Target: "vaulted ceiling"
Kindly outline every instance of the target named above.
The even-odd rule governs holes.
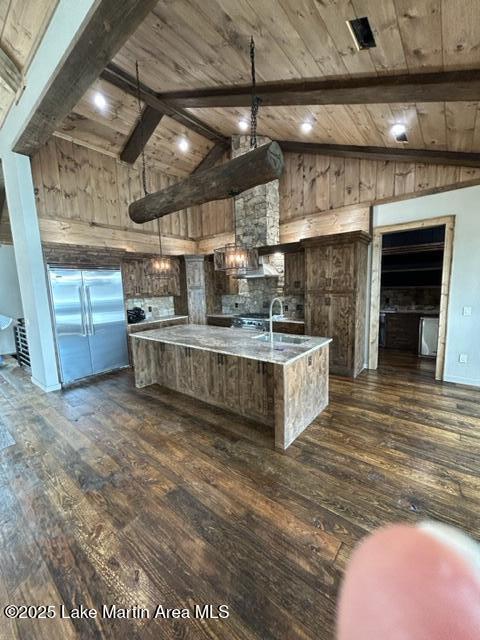
[[[21,73],[25,75],[35,52],[59,0],[0,0],[0,48],[14,64]],[[14,101],[16,93],[5,81],[0,72],[0,127]],[[17,90],[21,91],[21,85]]]
[[[257,78],[259,82],[411,74],[449,70],[480,68],[480,12],[476,0],[302,0],[160,0],[156,7],[118,53],[113,62],[133,77],[135,73],[135,60],[139,62],[143,83],[156,92],[163,94],[173,91],[248,84],[250,80],[249,41],[251,35],[255,37]],[[408,128],[408,148],[480,152],[479,102],[406,102],[399,104],[383,104],[376,104],[260,107],[258,132],[277,139],[367,146],[398,147],[389,130],[395,122],[404,122]],[[119,154],[135,125],[137,114],[135,98],[100,79],[83,98],[63,125],[61,134],[114,154]],[[212,146],[213,142],[188,130],[184,125],[166,116],[161,121],[146,148],[148,157],[168,173],[183,175],[191,171]],[[238,132],[238,120],[248,115],[248,107],[229,108],[197,108],[187,110],[226,136]],[[368,15],[377,44],[372,50],[357,51],[345,20]],[[96,90],[104,93],[109,106],[103,112],[93,105],[92,96]],[[191,150],[181,153],[175,143],[179,136],[187,134]],[[307,137],[300,132],[300,123],[309,118],[315,126]]]

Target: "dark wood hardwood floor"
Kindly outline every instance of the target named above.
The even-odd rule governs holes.
[[[390,522],[434,518],[460,527],[480,538],[480,390],[440,383],[412,367],[396,367],[382,357],[379,372],[364,372],[355,381],[331,377],[330,406],[283,455],[273,449],[273,434],[263,427],[157,387],[135,390],[131,371],[102,376],[59,393],[43,394],[12,361],[0,371],[0,526],[0,603],[75,606],[81,604],[101,610],[102,605],[188,607],[198,604],[230,605],[229,619],[155,619],[114,620],[96,619],[10,620],[1,615],[0,637],[7,639],[200,639],[333,639],[336,594],[352,548],[368,531]]]

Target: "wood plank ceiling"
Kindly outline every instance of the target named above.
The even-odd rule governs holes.
[[[314,78],[341,78],[427,72],[480,67],[480,12],[476,0],[291,0],[162,0],[115,57],[113,62],[131,75],[135,74],[135,60],[139,61],[143,82],[157,93],[248,83],[250,79],[248,45],[250,36],[254,34],[257,51],[257,74],[259,82]],[[258,132],[275,139],[399,148],[389,130],[395,122],[406,123],[408,132],[408,148],[480,152],[480,132],[479,101],[291,107],[264,107],[260,109]],[[137,113],[134,98],[100,80],[77,106],[62,128],[63,134],[118,155],[134,126]],[[182,175],[192,171],[212,146],[211,142],[164,116],[147,146],[147,155],[169,174]],[[227,136],[237,132],[239,118],[248,117],[248,108],[196,108],[189,111]],[[357,52],[345,20],[368,15],[377,43],[376,48]],[[92,93],[96,89],[105,93],[109,105],[105,114],[92,106]],[[183,155],[176,146],[177,137],[187,134],[191,143],[190,151]],[[312,121],[313,129],[307,137],[300,132],[300,124],[307,119]]]
[[[0,0],[0,47],[14,63],[24,76],[58,3],[58,0]],[[15,92],[0,78],[0,127],[15,99]]]

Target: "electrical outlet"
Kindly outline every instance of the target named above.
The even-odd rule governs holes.
[[[472,314],[472,307],[470,306],[464,306],[463,309],[463,316],[471,316]]]
[[[468,361],[468,354],[462,353],[459,356],[459,363],[466,364]]]

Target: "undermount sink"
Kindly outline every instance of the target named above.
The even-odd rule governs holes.
[[[297,345],[302,344],[308,341],[308,338],[303,338],[295,336],[291,336],[273,333],[273,342],[276,343],[294,344]],[[271,342],[270,334],[266,333],[252,338],[264,342]]]

